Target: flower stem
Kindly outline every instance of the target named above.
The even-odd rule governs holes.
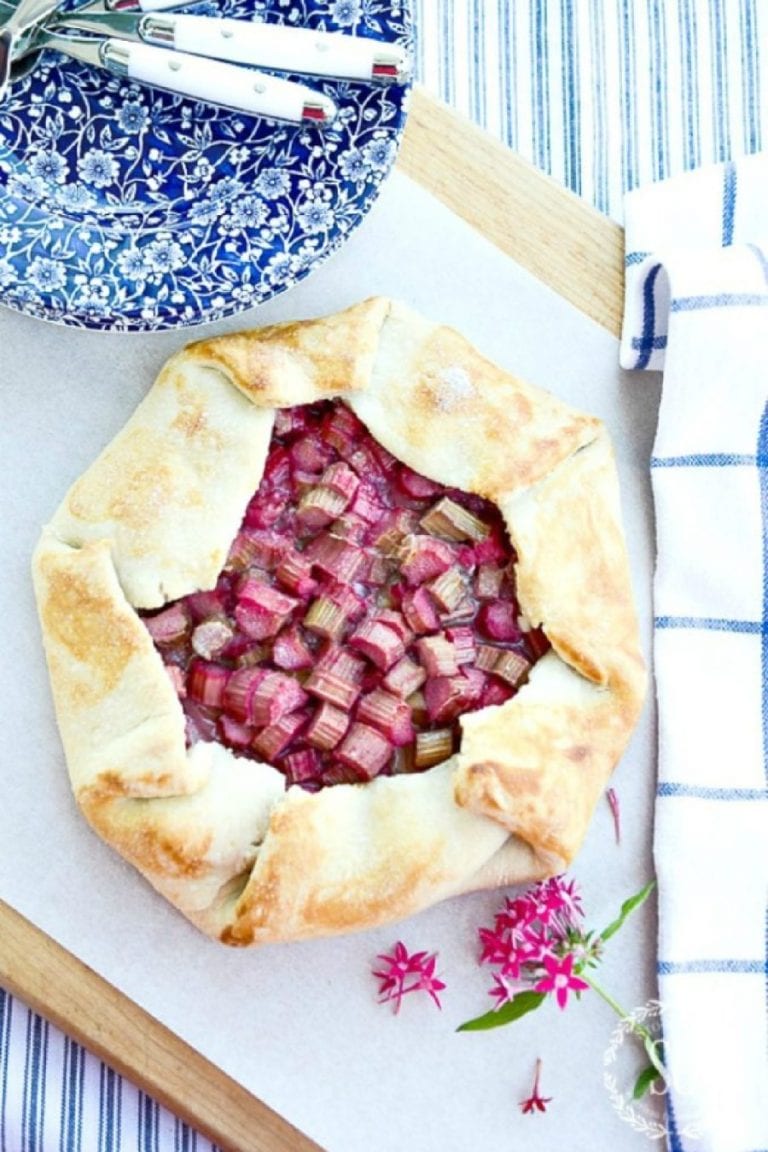
[[[633,1031],[643,1042],[644,1047],[650,1061],[661,1079],[666,1082],[667,1075],[665,1067],[658,1055],[656,1042],[649,1031],[642,1025],[633,1019],[603,987],[587,971],[583,971],[579,974],[590,986],[613,1010],[623,1021],[627,1021]]]

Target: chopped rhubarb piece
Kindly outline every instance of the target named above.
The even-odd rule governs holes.
[[[281,756],[306,725],[309,714],[308,710],[292,711],[281,716],[255,736],[252,743],[253,749],[266,759],[272,761]]]
[[[298,505],[297,518],[306,529],[313,530],[321,528],[329,524],[344,512],[349,502],[345,497],[321,486],[315,486],[302,495]]]
[[[393,746],[403,746],[413,742],[414,734],[410,706],[401,698],[379,688],[365,696],[359,701],[356,714],[358,719],[378,729]]]
[[[332,704],[341,709],[348,710],[361,693],[361,681],[364,664],[346,653],[338,651],[332,661],[322,662],[316,666],[303,686],[313,695]]]
[[[405,645],[409,644],[413,638],[413,633],[409,628],[401,612],[390,609],[382,609],[377,612],[375,616],[375,620],[395,630]]]
[[[176,603],[162,610],[155,615],[144,617],[144,622],[155,644],[162,647],[178,644],[187,637],[190,626],[190,616],[189,612],[183,603]]]
[[[190,699],[208,707],[217,708],[221,707],[229,675],[228,671],[219,665],[208,663],[202,660],[194,660],[189,667],[187,678],[187,693]]]
[[[265,639],[276,634],[301,601],[253,578],[248,577],[243,583],[238,593],[239,602],[235,610],[235,618],[242,631],[255,640]]]
[[[477,597],[481,599],[497,599],[500,595],[505,574],[503,569],[495,564],[480,564],[475,572],[474,590]]]
[[[410,535],[404,539],[398,553],[402,574],[410,586],[420,585],[444,573],[456,563],[456,554],[453,548],[445,542],[426,535]]]
[[[404,655],[405,647],[402,640],[395,629],[387,625],[379,623],[375,620],[369,620],[362,623],[349,638],[350,646],[364,655],[381,670],[387,670]]]
[[[296,441],[291,445],[290,452],[291,461],[294,467],[294,479],[295,481],[296,470],[315,474],[314,484],[318,482],[317,476],[330,462],[334,454],[332,448],[317,437],[306,437]]]
[[[250,717],[250,701],[260,682],[267,673],[262,667],[247,667],[234,671],[229,675],[223,695],[222,706],[225,711],[236,720],[243,723],[248,722]]]
[[[282,558],[276,572],[276,578],[282,585],[301,599],[309,598],[317,589],[318,583],[311,573],[311,562],[308,557],[292,548]]]
[[[392,567],[387,558],[379,553],[374,552],[366,556],[367,566],[365,572],[365,583],[375,588],[383,588],[390,580],[392,573]]]
[[[412,712],[412,717],[414,725],[419,728],[426,725],[430,722],[423,690],[419,690],[408,696],[408,702]]]
[[[410,696],[420,688],[426,679],[427,674],[423,667],[414,661],[410,656],[406,655],[394,665],[387,673],[382,682],[385,688],[396,695],[406,698]]]
[[[375,488],[364,480],[362,480],[349,507],[350,512],[370,524],[376,524],[380,519],[383,511],[383,507],[379,500]]]
[[[304,737],[306,741],[314,747],[326,751],[331,751],[339,743],[345,734],[349,725],[349,718],[347,713],[327,702],[323,702],[315,713]]]
[[[307,697],[298,680],[281,672],[267,670],[251,694],[249,702],[249,720],[257,727],[271,725],[288,713],[293,712],[307,702]]]
[[[334,760],[329,766],[324,769],[321,778],[322,785],[331,786],[341,784],[351,784],[360,783],[360,776],[353,768]]]
[[[444,634],[420,639],[416,642],[415,647],[420,661],[427,673],[428,677],[442,677],[455,675],[459,670],[459,664],[455,647]]]
[[[303,623],[306,629],[326,639],[337,640],[343,635],[347,622],[347,617],[342,607],[329,595],[323,595],[314,600],[309,606],[305,615]]]
[[[507,600],[497,600],[485,603],[480,608],[477,618],[477,626],[482,634],[494,641],[505,642],[520,640],[521,632],[514,602]]]
[[[234,615],[238,626],[245,635],[253,640],[264,640],[274,636],[279,632],[286,620],[286,615],[269,611],[257,605],[247,602],[242,602],[235,607]]]
[[[398,469],[396,479],[398,485],[405,495],[414,500],[429,499],[439,494],[442,490],[442,486],[414,471],[405,464],[401,464]]]
[[[452,729],[448,728],[416,733],[415,750],[415,766],[417,770],[431,767],[449,758],[454,753],[454,735]]]
[[[289,784],[303,784],[308,781],[316,779],[320,774],[322,770],[321,760],[317,752],[312,749],[302,749],[284,756],[280,765],[286,776]]]
[[[493,671],[500,654],[503,650],[493,646],[485,644],[477,644],[474,662],[475,667],[485,672],[489,672]]]
[[[476,565],[488,564],[505,566],[515,554],[505,537],[503,530],[500,526],[494,524],[486,538],[474,543],[468,551],[471,562]]]
[[[312,653],[307,646],[298,629],[294,627],[282,631],[275,637],[272,652],[272,660],[278,668],[289,671],[296,671],[311,668],[315,661]]]
[[[310,560],[313,570],[342,584],[352,583],[365,562],[365,554],[356,546],[326,532],[312,540],[304,555]]]
[[[453,721],[463,712],[474,706],[480,698],[485,682],[484,674],[471,668],[472,677],[466,672],[453,676],[427,679],[424,689],[427,710],[431,723],[444,723]]]
[[[413,510],[402,508],[398,508],[387,512],[383,515],[379,524],[373,530],[373,539],[376,547],[385,553],[395,554],[400,544],[406,536],[416,533],[418,529],[418,516]]]
[[[185,603],[194,623],[213,617],[223,616],[226,611],[225,595],[217,589],[213,589],[192,593],[185,598]]]
[[[350,727],[343,741],[336,751],[336,758],[343,764],[353,769],[361,779],[370,780],[380,773],[392,757],[392,747],[388,740],[377,730],[362,723],[355,722]]]
[[[246,748],[250,746],[254,736],[254,732],[251,726],[237,721],[225,713],[222,713],[218,720],[220,736],[225,745],[235,748]]]
[[[458,603],[456,607],[449,611],[443,611],[439,613],[440,621],[442,627],[447,630],[459,626],[464,626],[470,624],[475,618],[477,611],[477,604],[471,597],[467,595]]]
[[[354,514],[346,512],[339,519],[334,521],[330,527],[331,534],[352,544],[362,544],[365,540],[370,528],[367,522]]]
[[[278,409],[275,413],[274,432],[277,437],[284,437],[304,431],[307,426],[307,410],[298,406],[285,409]]]
[[[252,577],[246,577],[238,588],[238,600],[262,608],[266,611],[287,617],[299,604],[299,600],[280,591],[272,586]]]
[[[216,742],[218,735],[215,712],[193,701],[186,699],[183,705],[185,716],[185,725],[187,742],[191,745],[199,741],[210,742]]]
[[[503,704],[515,694],[515,689],[510,685],[503,681],[490,677],[484,686],[480,700],[480,705],[484,708]]]
[[[421,525],[429,534],[457,541],[481,541],[490,534],[490,525],[473,514],[466,508],[447,497],[442,497],[421,519]]]
[[[472,628],[463,626],[446,629],[446,635],[453,645],[456,652],[456,658],[459,665],[476,663],[476,649],[474,633]]]
[[[461,571],[456,568],[450,568],[435,579],[429,582],[428,587],[431,594],[440,609],[445,612],[451,612],[456,610],[466,598],[466,586]]]
[[[513,650],[500,650],[496,663],[492,670],[494,674],[500,677],[514,687],[518,686],[530,670],[531,664],[524,656]]]
[[[283,555],[287,552],[291,545],[291,539],[273,529],[255,529],[241,534],[243,553],[247,548],[248,554],[247,567],[254,567],[267,571],[273,571],[279,563]]]
[[[366,603],[354,588],[345,584],[332,582],[326,585],[325,591],[340,607],[350,621],[356,621],[365,615]]]
[[[531,653],[534,661],[545,654],[551,647],[550,643],[544,632],[541,628],[534,628],[523,633],[523,637],[527,646]]]
[[[191,645],[196,654],[206,660],[211,660],[221,655],[233,637],[233,629],[226,620],[211,619],[200,623],[194,629],[191,639]]]
[[[410,745],[398,747],[394,751],[394,755],[389,770],[393,775],[413,772],[416,768],[415,759],[415,743]]]
[[[421,634],[436,631],[440,626],[440,619],[435,605],[426,587],[422,586],[415,589],[409,589],[404,592],[402,598],[402,612],[407,622],[414,632]]]
[[[365,427],[352,411],[339,403],[324,421],[321,430],[322,438],[331,445],[343,456],[351,455],[356,449],[362,437],[366,435]]]
[[[344,461],[338,461],[327,467],[322,474],[319,482],[322,487],[327,488],[338,495],[346,498],[347,502],[351,501],[360,484],[360,479]]]
[[[286,482],[286,488],[273,491],[259,491],[256,498],[249,504],[244,517],[244,526],[248,529],[266,529],[276,524],[285,511],[290,497],[290,490]]]

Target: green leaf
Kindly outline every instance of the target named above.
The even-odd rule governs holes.
[[[646,1093],[654,1082],[661,1079],[660,1075],[656,1067],[649,1065],[640,1073],[636,1081],[633,1092],[633,1098],[637,1100],[641,1099]]]
[[[539,1007],[546,997],[546,993],[530,991],[525,991],[514,996],[513,1000],[505,1004],[501,1008],[492,1010],[459,1026],[456,1031],[484,1031],[511,1023]]]
[[[600,937],[604,942],[619,931],[630,914],[645,902],[655,886],[655,881],[651,880],[645,887],[633,896],[629,898],[622,904],[619,916],[600,933]]]

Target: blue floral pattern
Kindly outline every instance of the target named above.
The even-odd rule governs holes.
[[[367,213],[394,161],[406,114],[408,86],[383,86],[337,81],[309,81],[331,94],[340,109],[337,121],[328,129],[278,124],[147,88],[44,51],[34,71],[14,84],[0,111],[0,301],[11,308],[72,326],[127,331],[150,331],[217,320],[264,301],[295,284],[340,246]],[[358,33],[413,48],[410,0],[223,0],[195,5],[194,11]]]

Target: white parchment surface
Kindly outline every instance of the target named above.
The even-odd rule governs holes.
[[[522,270],[405,177],[396,172],[366,222],[335,257],[300,286],[256,310],[214,326],[147,335],[80,332],[0,310],[2,420],[0,424],[2,599],[0,793],[0,896],[330,1152],[472,1152],[476,1149],[583,1152],[648,1149],[650,1140],[617,1107],[604,1083],[604,1058],[618,1019],[591,991],[562,1012],[552,1003],[512,1026],[483,1034],[457,1034],[457,1024],[490,1008],[490,970],[477,965],[477,926],[491,922],[501,894],[485,893],[455,899],[400,924],[344,939],[234,951],[204,938],[91,832],[74,807],[54,719],[29,575],[29,560],[39,533],[70,485],[123,425],[167,356],[189,340],[222,331],[335,311],[376,292],[398,296],[427,316],[459,327],[489,358],[607,420],[617,450],[627,531],[646,651],[649,647],[653,533],[648,465],[659,394],[657,378],[619,372],[617,341]],[[588,924],[599,930],[652,874],[650,847],[655,769],[654,710],[650,702],[613,782],[622,804],[622,842],[616,846],[608,803],[600,804],[573,874],[583,887]],[[439,971],[447,985],[441,1013],[426,998],[406,997],[399,1017],[378,1003],[370,963],[400,937],[410,949],[439,949]],[[649,904],[609,944],[600,975],[604,985],[629,1010],[654,997],[655,920]],[[537,1056],[543,1060],[541,1092],[554,1098],[545,1115],[522,1115],[517,1103],[528,1095]],[[616,1068],[626,1090],[645,1061],[629,1042]]]

